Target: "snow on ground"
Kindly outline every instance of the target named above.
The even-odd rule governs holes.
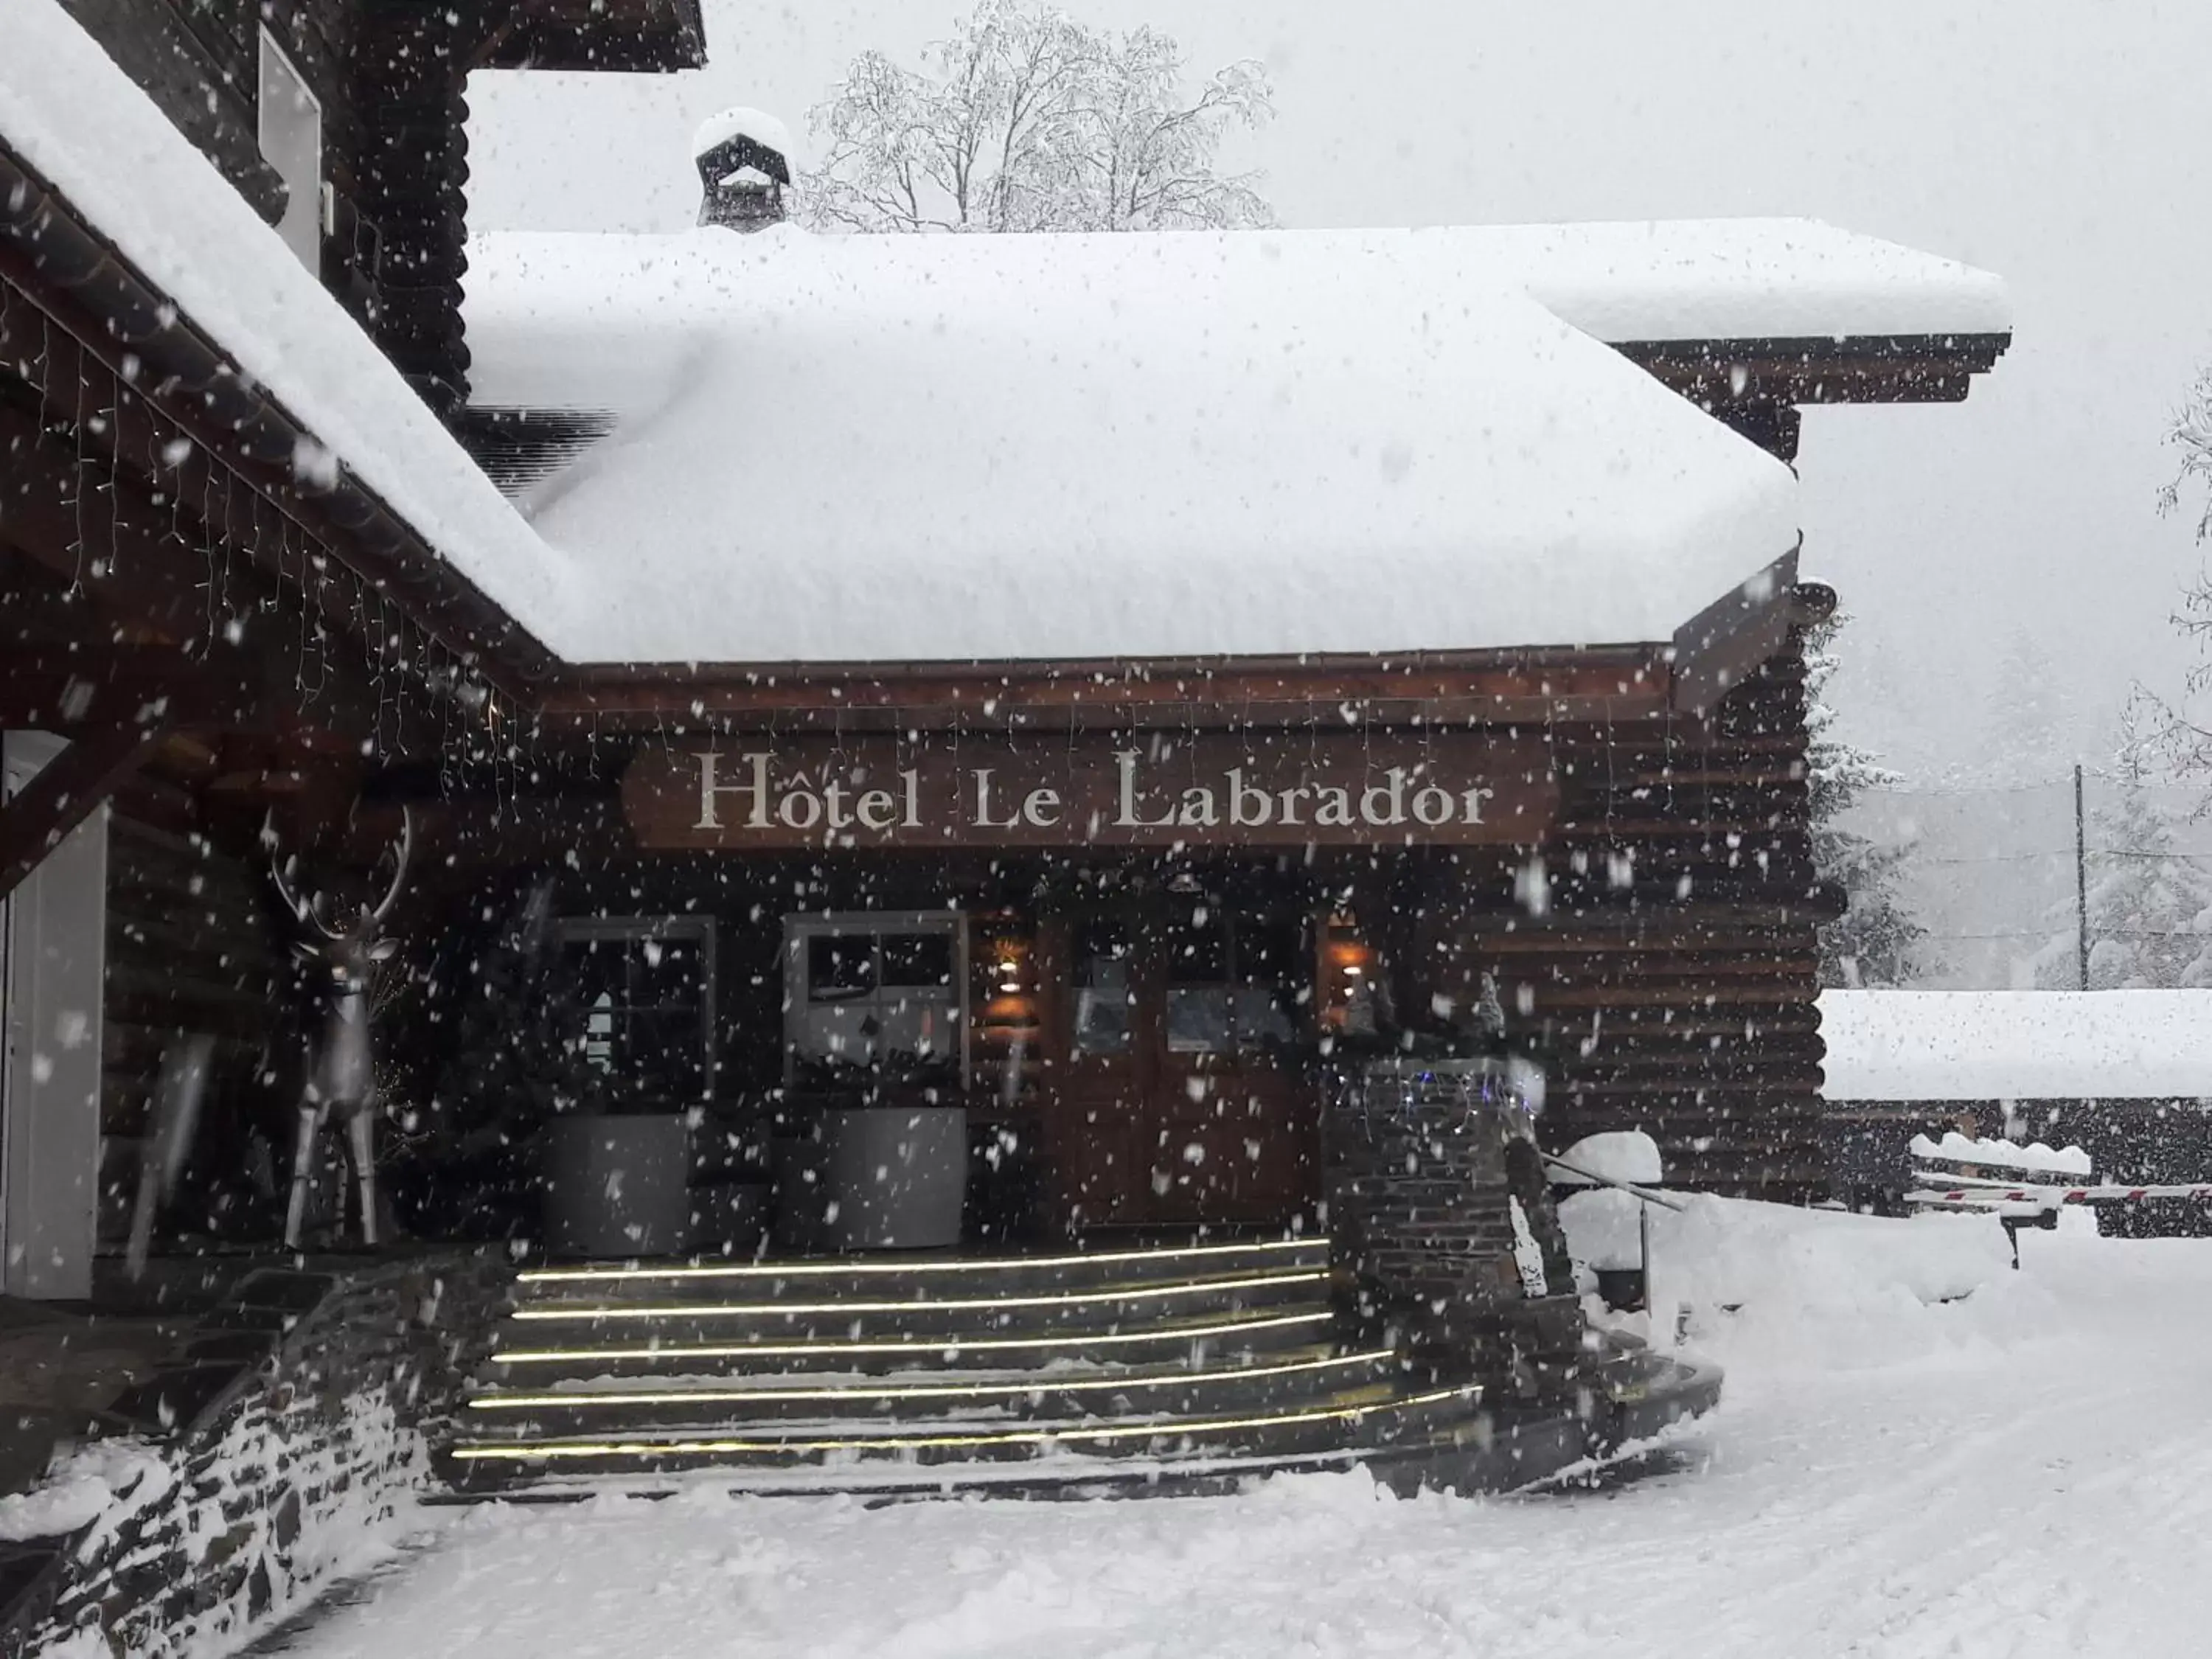
[[[756,1656],[1182,1659],[1215,1656],[2179,1656],[2203,1653],[2212,1622],[2212,1245],[2031,1233],[2014,1274],[1986,1218],[1876,1220],[1701,1201],[1660,1232],[1674,1270],[1660,1298],[1692,1301],[1696,1343],[1731,1367],[1727,1402],[1680,1442],[1687,1466],[1614,1491],[1480,1500],[1390,1498],[1359,1474],[1279,1479],[1240,1498],[1085,1504],[932,1503],[872,1509],[844,1498],[604,1500],[580,1509],[486,1508],[451,1515],[413,1572],[321,1623],[292,1650],[312,1659],[412,1659],[418,1655]]]

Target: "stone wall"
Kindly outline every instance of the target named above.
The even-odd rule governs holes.
[[[1452,1062],[1381,1061],[1341,1080],[1328,1122],[1328,1220],[1350,1326],[1368,1339],[1401,1343],[1411,1358],[1447,1381],[1479,1380],[1519,1393],[1540,1389],[1547,1372],[1571,1366],[1580,1352],[1583,1325],[1564,1236],[1556,1218],[1528,1115],[1517,1105],[1456,1086]]]
[[[48,1563],[15,1598],[5,1631],[4,1652],[30,1656],[92,1633],[118,1656],[155,1659],[240,1640],[252,1628],[297,1610],[337,1576],[368,1565],[391,1540],[390,1524],[410,1495],[428,1484],[428,1434],[454,1406],[473,1342],[489,1327],[511,1275],[502,1260],[457,1255],[338,1273],[276,1269],[249,1275],[188,1346],[186,1359],[118,1402],[151,1429],[135,1476],[84,1528],[55,1545]]]

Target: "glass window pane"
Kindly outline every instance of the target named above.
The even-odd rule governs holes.
[[[1224,1053],[1231,1048],[1231,998],[1229,988],[1219,986],[1177,986],[1170,988],[1167,997],[1168,1046],[1172,1053]]]
[[[1171,985],[1218,985],[1228,979],[1225,920],[1218,904],[1202,899],[1196,901],[1177,900],[1170,914],[1166,933],[1168,978]]]
[[[811,1005],[799,1019],[793,1041],[799,1057],[832,1066],[866,1066],[874,1060],[877,1025],[873,1008],[864,1003]]]
[[[939,1060],[957,1054],[959,1039],[953,1009],[939,997],[911,995],[887,995],[878,1009],[877,1045],[888,1063],[926,1064]]]
[[[689,937],[644,938],[636,942],[632,975],[633,999],[644,1006],[698,1006],[702,993],[702,954],[699,939]]]
[[[701,1026],[696,1014],[631,1013],[620,1024],[614,1069],[627,1083],[647,1094],[682,1098],[702,1094]]]
[[[1073,975],[1075,992],[1073,1046],[1079,1054],[1118,1054],[1128,1052],[1132,1039],[1131,943],[1126,929],[1116,919],[1092,918],[1081,923],[1075,933]]]
[[[887,933],[882,936],[882,983],[887,987],[949,987],[952,982],[954,957],[953,939],[945,933]]]
[[[1077,989],[1074,1043],[1078,1054],[1103,1054],[1127,1053],[1131,1046],[1133,994],[1127,983],[1126,966],[1113,963],[1097,984],[1080,987]]]
[[[1276,988],[1265,986],[1239,987],[1231,992],[1234,1025],[1239,1048],[1246,1049],[1263,1049],[1290,1044],[1295,1037],[1293,1023],[1283,997]]]
[[[846,1001],[867,995],[875,987],[875,937],[872,934],[814,935],[807,940],[809,1000],[819,1002]]]

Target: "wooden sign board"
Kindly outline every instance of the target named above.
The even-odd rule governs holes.
[[[886,847],[1278,847],[1312,845],[1526,845],[1541,842],[1556,811],[1559,788],[1542,740],[1454,734],[1276,732],[1245,734],[1090,734],[1073,738],[932,734],[913,738],[738,736],[679,747],[641,747],[623,779],[624,810],[640,847],[661,850]]]

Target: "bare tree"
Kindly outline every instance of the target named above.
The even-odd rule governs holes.
[[[1173,39],[1147,27],[1122,33],[1096,29],[1038,0],[984,0],[947,38],[927,49],[921,70],[904,69],[879,52],[861,53],[828,100],[809,113],[811,131],[826,143],[823,163],[796,183],[796,217],[813,228],[880,232],[1121,230],[1259,227],[1273,222],[1254,174],[1223,174],[1215,168],[1216,152],[1231,126],[1256,127],[1272,114],[1270,85],[1256,62],[1234,63],[1188,91],[1182,52]]]
[[[2178,508],[2184,493],[2204,492],[2204,502],[2196,530],[2200,541],[2212,539],[2212,364],[2200,369],[2182,405],[2169,425],[2166,441],[2182,450],[2183,458],[2175,478],[2161,491],[2161,510],[2170,512]]]

